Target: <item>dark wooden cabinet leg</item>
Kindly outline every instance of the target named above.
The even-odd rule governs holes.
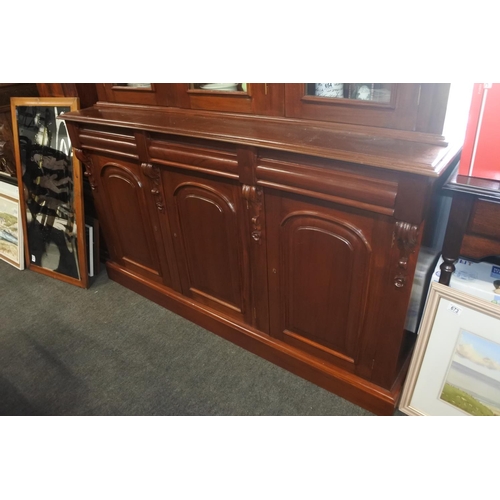
[[[460,254],[460,250],[464,235],[468,224],[471,211],[473,205],[474,197],[464,193],[454,193],[450,214],[442,251],[443,262],[440,267],[441,272],[439,282],[445,285],[449,285],[451,276],[455,269],[454,263],[458,260]]]
[[[450,284],[451,276],[455,270],[455,263],[457,259],[452,258],[448,258],[443,257],[444,262],[440,265],[440,276],[439,283],[449,286]]]

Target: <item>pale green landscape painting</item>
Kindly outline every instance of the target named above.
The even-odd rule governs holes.
[[[500,344],[484,338],[468,331],[462,330],[453,355],[452,362],[448,371],[440,398],[467,414],[475,416],[500,416]]]
[[[4,259],[18,265],[19,263],[18,211],[18,201],[2,196],[0,198],[0,256]]]

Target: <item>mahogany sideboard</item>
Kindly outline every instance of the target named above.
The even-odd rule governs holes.
[[[362,102],[345,93],[345,99],[329,99],[313,95],[310,84],[240,84],[232,90],[216,91],[194,84],[137,84],[137,89],[123,84],[96,84],[100,100],[94,106],[64,115],[76,155],[84,163],[110,257],[106,265],[110,278],[213,332],[286,369],[379,415],[393,415],[415,338],[403,329],[418,255],[435,196],[459,156],[462,144],[441,136],[449,87],[445,84],[384,84],[381,102]]]

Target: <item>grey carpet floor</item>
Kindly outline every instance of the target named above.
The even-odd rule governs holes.
[[[320,388],[199,327],[108,279],[106,272],[102,271],[87,291],[29,270],[20,271],[0,260],[0,415],[163,415],[167,416],[264,415],[306,415],[367,416],[371,413]]]

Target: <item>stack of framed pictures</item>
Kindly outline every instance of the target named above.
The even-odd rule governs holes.
[[[87,268],[89,279],[94,277],[100,272],[99,239],[99,224],[98,220],[91,217],[86,217],[85,222],[87,253]]]
[[[0,258],[19,269],[24,269],[24,249],[23,220],[21,214],[18,191],[17,185],[5,182],[0,180]]]
[[[399,409],[407,415],[426,416],[500,416],[500,305],[492,303],[432,281],[426,304],[418,338],[401,398]]]

